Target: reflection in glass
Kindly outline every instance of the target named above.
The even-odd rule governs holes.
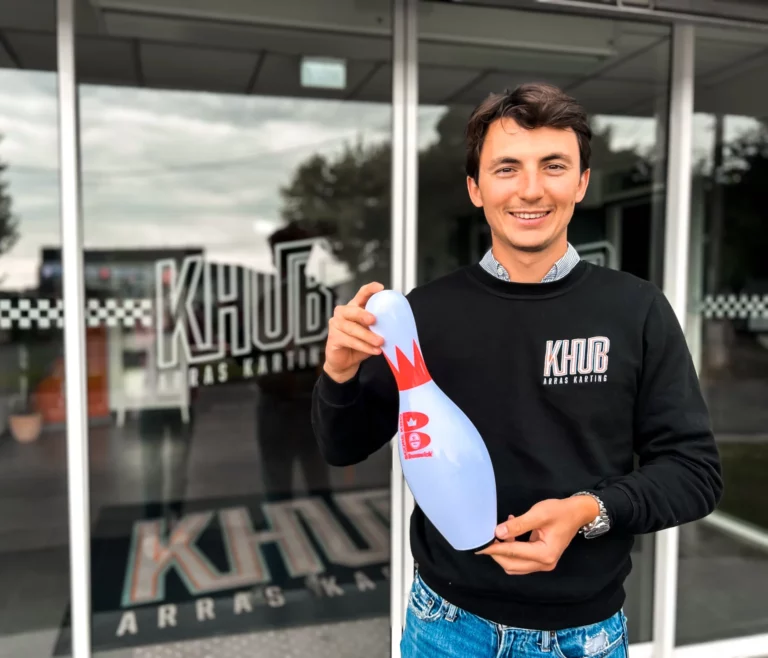
[[[420,124],[418,281],[425,282],[464,265],[479,261],[492,242],[483,212],[472,205],[466,189],[464,131],[470,112],[489,94],[527,82],[549,82],[564,89],[586,107],[593,129],[590,188],[583,202],[577,206],[569,228],[569,240],[584,259],[661,283],[662,242],[664,227],[664,192],[669,49],[668,27],[479,6],[425,3],[429,8],[420,19],[419,68]],[[633,643],[651,640],[654,555],[653,536],[637,537],[632,557],[634,568],[626,585],[630,639]],[[468,24],[480,26],[489,45],[481,48],[463,42],[462,36]],[[453,35],[457,44],[449,49],[433,37],[438,25]],[[538,43],[538,50],[518,44],[515,36],[524,33],[528,44]],[[503,28],[511,24],[517,25],[513,34]]]
[[[355,468],[331,468],[321,458],[310,423],[311,392],[323,362],[326,325],[335,308],[372,277],[390,283],[390,22],[387,8],[364,38],[354,33],[373,14],[347,15],[353,24],[344,36],[328,31],[329,4],[317,18],[309,6],[301,27],[288,25],[283,6],[258,3],[247,23],[240,16],[214,21],[190,11],[177,16],[166,6],[163,15],[106,11],[108,33],[83,20],[80,90],[86,294],[106,338],[109,395],[105,411],[92,425],[94,649],[99,652],[177,641],[200,641],[208,654],[227,652],[226,636],[241,634],[255,656],[283,655],[285,644],[306,642],[308,656],[319,633],[340,646],[359,634],[372,651],[388,649],[389,477],[391,456],[386,448]]]
[[[7,2],[0,30],[3,39],[0,48],[0,583],[0,654],[11,656],[50,656],[57,650],[68,652],[69,566],[66,455],[66,419],[64,408],[63,306],[60,291],[46,285],[55,272],[45,266],[44,252],[60,243],[55,2],[39,2],[32,13],[16,2]],[[35,29],[35,48],[31,47],[30,30]]]
[[[710,30],[699,32],[696,49],[697,75],[695,93],[694,146],[690,272],[691,298],[688,332],[711,414],[723,465],[725,484],[723,499],[717,511],[707,519],[681,530],[678,643],[688,644],[768,632],[764,601],[764,584],[768,578],[768,499],[764,475],[768,466],[768,418],[765,402],[768,389],[768,228],[764,220],[768,166],[768,129],[764,120],[766,70],[765,37]]]

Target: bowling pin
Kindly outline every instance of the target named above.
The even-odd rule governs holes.
[[[398,450],[404,476],[416,502],[430,521],[454,549],[462,551],[478,550],[493,542],[497,518],[497,501],[495,475],[486,446],[475,426],[463,412],[432,380],[422,355],[416,324],[409,302],[402,294],[392,290],[385,290],[372,295],[365,307],[377,319],[370,329],[384,339],[382,351],[395,377],[399,392],[399,417]]]

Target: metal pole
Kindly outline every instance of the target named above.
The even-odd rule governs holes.
[[[404,273],[404,291],[408,292],[417,286],[418,260],[418,89],[418,0],[407,0],[406,5],[405,38],[405,87],[406,93],[405,116],[405,204],[405,250],[403,267]],[[414,561],[410,546],[410,519],[415,506],[413,495],[403,480],[403,609],[405,613],[414,573]],[[403,625],[405,622],[405,614],[403,614]]]
[[[60,179],[63,280],[66,416],[69,528],[72,649],[73,658],[91,658],[90,537],[88,438],[86,391],[85,307],[83,276],[83,238],[80,212],[78,110],[75,62],[75,13],[74,0],[58,0],[57,35],[58,61]]]
[[[688,285],[692,160],[692,130],[693,120],[695,35],[693,26],[677,24],[673,27],[669,135],[669,163],[667,175],[667,193],[663,289],[682,327],[686,326],[688,299]],[[672,658],[675,646],[676,628],[679,546],[679,527],[656,533],[657,559],[654,593],[654,658]]]
[[[405,63],[406,55],[405,44],[406,0],[393,0],[392,61],[392,120],[391,205],[391,287],[404,293],[404,243],[405,221],[404,215],[405,203],[405,108],[406,104]],[[403,554],[404,536],[403,503],[404,481],[395,437],[392,443],[391,461],[390,538],[390,624],[391,658],[399,658],[404,613],[403,570]]]
[[[417,12],[418,0],[393,0],[393,76],[392,99],[393,122],[392,139],[392,288],[407,294],[415,286],[417,279],[417,204],[418,146],[417,124],[418,106]],[[412,495],[404,480],[396,444],[393,440],[391,490],[391,657],[396,658],[400,656],[400,643],[414,567],[409,541],[409,522],[414,503]]]

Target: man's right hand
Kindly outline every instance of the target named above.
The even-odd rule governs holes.
[[[328,323],[328,337],[326,345],[324,370],[335,382],[342,383],[348,381],[356,375],[361,362],[373,355],[380,354],[383,339],[368,328],[375,322],[375,317],[365,310],[365,306],[372,295],[384,289],[380,283],[372,282],[362,287],[348,304],[337,306]]]

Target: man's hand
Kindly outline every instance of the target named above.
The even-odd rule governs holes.
[[[582,526],[592,521],[600,512],[597,502],[589,496],[575,496],[567,499],[550,499],[538,503],[522,516],[512,517],[497,527],[496,532],[497,542],[477,553],[483,555],[490,555],[504,570],[508,575],[520,575],[543,571],[553,571],[563,553]],[[531,531],[530,541],[516,541],[516,537]]]
[[[365,306],[372,295],[384,289],[383,285],[376,281],[363,286],[348,304],[336,307],[333,315],[328,322],[328,336],[326,345],[324,369],[331,378],[340,383],[350,380],[356,374],[361,362],[373,355],[381,354],[384,340],[368,328],[375,322],[375,317],[365,310]]]

